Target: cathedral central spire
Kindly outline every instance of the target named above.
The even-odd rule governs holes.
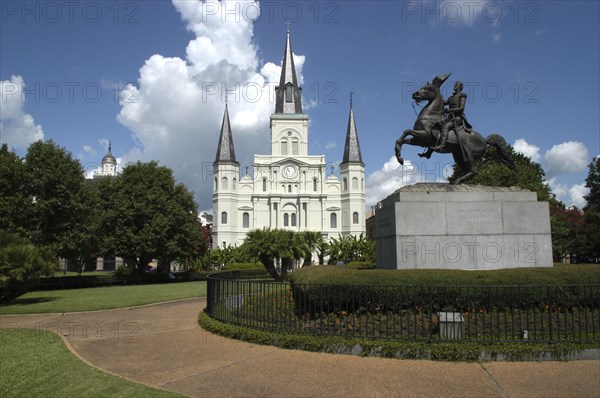
[[[276,88],[276,106],[275,113],[302,114],[301,93],[301,89],[298,85],[295,67],[294,65],[292,48],[290,41],[290,33],[288,29],[286,36],[286,42],[279,85]]]

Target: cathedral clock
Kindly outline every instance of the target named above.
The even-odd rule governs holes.
[[[289,164],[284,166],[283,167],[282,173],[284,177],[288,179],[292,179],[296,177],[298,172],[297,168],[293,165]]]

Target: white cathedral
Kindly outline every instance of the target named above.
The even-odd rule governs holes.
[[[213,246],[241,245],[248,231],[255,229],[269,228],[287,229],[295,231],[319,231],[325,240],[350,235],[358,236],[365,232],[365,168],[362,159],[358,136],[351,103],[343,156],[339,169],[339,178],[331,171],[328,176],[325,155],[308,155],[308,115],[302,112],[301,89],[298,85],[288,31],[279,85],[276,89],[276,102],[275,111],[270,117],[271,141],[271,153],[267,155],[254,155],[253,169],[254,179],[246,173],[240,180],[240,164],[236,160],[233,137],[226,104],[213,170],[214,176],[213,199]]]

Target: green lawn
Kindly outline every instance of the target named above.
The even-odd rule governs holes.
[[[176,394],[152,388],[109,375],[87,365],[72,354],[64,345],[60,337],[50,332],[41,330],[1,329],[0,334],[0,396],[4,398],[13,397],[171,397],[181,397]]]
[[[173,300],[206,296],[206,281],[201,281],[190,282],[144,285],[117,286],[92,288],[29,292],[7,304],[0,306],[0,315],[11,314],[58,313],[88,311],[128,307],[161,302]]]

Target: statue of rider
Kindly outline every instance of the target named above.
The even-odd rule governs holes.
[[[438,151],[442,151],[446,148],[446,144],[448,139],[449,131],[454,129],[457,135],[457,140],[460,127],[463,127],[467,134],[471,132],[472,127],[468,122],[464,113],[467,98],[467,94],[463,93],[462,90],[464,86],[462,82],[457,81],[454,86],[454,93],[443,103],[449,107],[444,110],[447,116],[440,121],[440,140],[438,145],[434,147],[431,147],[431,150]]]

